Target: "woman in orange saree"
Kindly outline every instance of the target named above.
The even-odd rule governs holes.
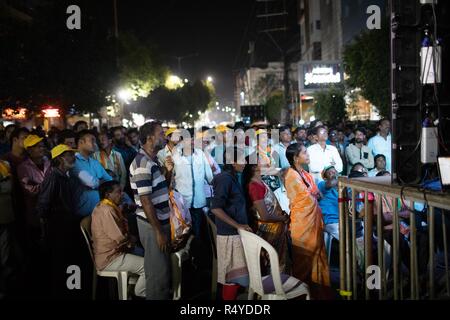
[[[292,243],[292,264],[293,276],[309,284],[316,284],[323,287],[330,287],[330,277],[324,242],[322,213],[318,203],[320,193],[311,175],[303,169],[303,165],[309,164],[309,158],[305,146],[297,143],[289,146],[286,152],[286,156],[291,166],[286,174],[285,181],[285,185],[290,203],[291,217],[290,228]]]

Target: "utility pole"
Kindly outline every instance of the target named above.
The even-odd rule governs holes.
[[[256,1],[264,4],[266,12],[256,15],[257,18],[265,20],[265,28],[258,33],[263,33],[267,35],[276,48],[280,53],[283,64],[283,86],[285,106],[284,107],[283,122],[287,123],[290,119],[289,101],[290,89],[290,81],[289,77],[290,63],[287,52],[286,43],[280,44],[273,35],[274,34],[282,32],[285,40],[287,36],[286,31],[288,30],[286,22],[287,16],[288,14],[286,10],[286,0],[256,0]],[[269,8],[269,4],[282,3],[282,8]],[[279,19],[283,18],[283,23],[280,25],[276,25],[274,19]]]
[[[182,76],[181,61],[185,59],[198,56],[198,53],[195,53],[191,54],[183,56],[174,56],[175,60],[176,58],[178,62],[178,76],[180,77]]]

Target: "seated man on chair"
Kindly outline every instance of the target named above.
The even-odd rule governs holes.
[[[139,275],[135,288],[135,295],[139,297],[145,297],[145,283],[144,258],[130,253],[134,245],[133,239],[129,236],[127,222],[119,206],[122,199],[122,190],[118,181],[108,181],[101,184],[99,188],[100,197],[101,201],[96,206],[92,214],[92,222],[91,227],[95,264],[98,271],[126,271]]]

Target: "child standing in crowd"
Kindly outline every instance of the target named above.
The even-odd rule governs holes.
[[[211,200],[211,210],[216,217],[217,235],[217,254],[218,282],[223,285],[222,296],[224,300],[235,300],[237,297],[239,286],[247,287],[249,283],[248,272],[242,243],[237,229],[241,229],[252,232],[252,230],[248,224],[245,201],[245,196],[236,176],[237,172],[242,172],[244,168],[244,152],[236,148],[228,149],[224,152],[224,164],[222,172],[213,178],[214,195]],[[225,156],[227,153],[229,157]]]

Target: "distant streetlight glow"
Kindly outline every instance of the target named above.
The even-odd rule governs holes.
[[[128,104],[130,102],[128,102],[132,97],[132,93],[130,89],[120,89],[118,92],[118,97],[124,102]]]
[[[141,114],[135,113],[131,113],[132,119],[135,125],[139,127],[142,126],[145,122],[145,117]]]
[[[219,102],[216,101],[216,106],[219,106]]]
[[[165,82],[165,86],[169,89],[173,90],[178,88],[183,87],[183,80],[177,76],[175,75],[169,75],[166,80]]]
[[[190,82],[188,80],[188,79],[185,78],[184,81],[186,83]]]
[[[207,82],[212,83],[213,82],[213,78],[210,76],[207,77]]]
[[[304,125],[305,121],[306,120],[300,119],[299,122],[300,125]]]

